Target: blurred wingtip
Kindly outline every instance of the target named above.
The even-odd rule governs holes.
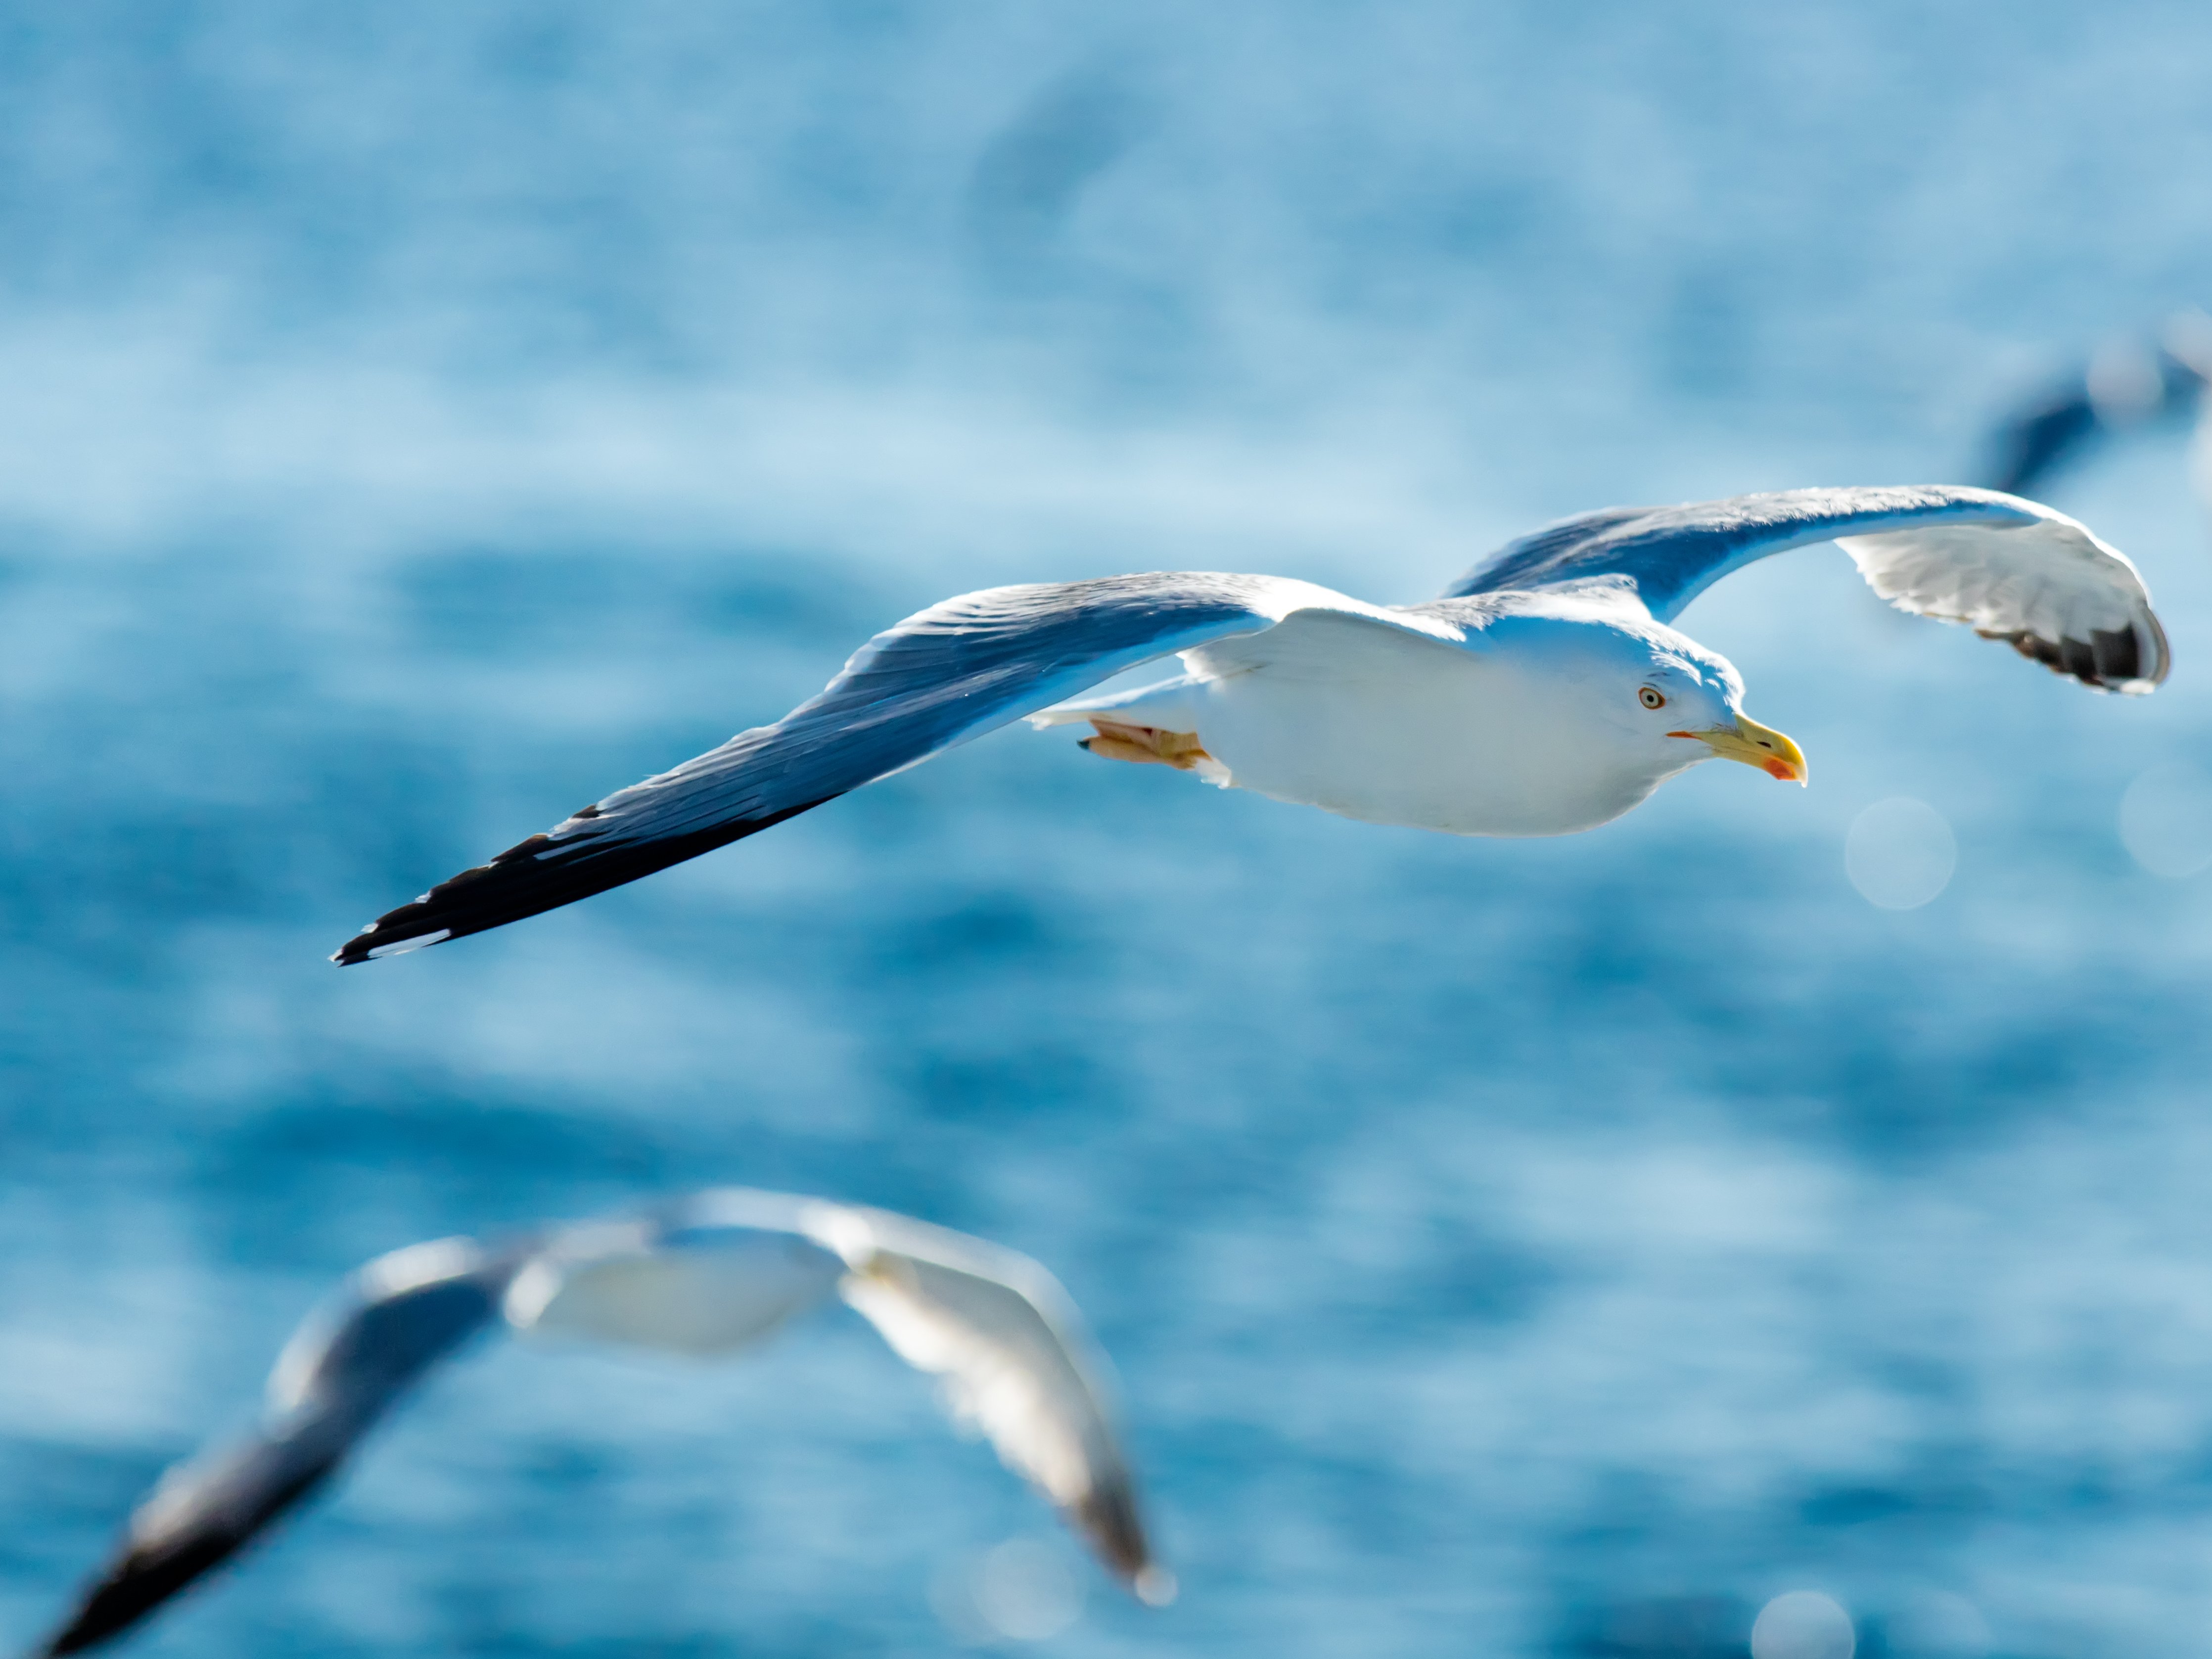
[[[1149,1606],[1164,1607],[1174,1600],[1179,1590],[1176,1577],[1155,1559],[1137,1509],[1133,1493],[1125,1480],[1114,1480],[1097,1489],[1074,1507],[1072,1517],[1078,1529],[1099,1559],[1137,1598]]]
[[[72,1611],[69,1621],[27,1653],[24,1659],[57,1659],[103,1645],[128,1631],[182,1585],[165,1583],[151,1595],[139,1593],[144,1589],[125,1565],[88,1589]]]

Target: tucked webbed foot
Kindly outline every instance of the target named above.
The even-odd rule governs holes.
[[[1081,741],[1079,746],[1091,753],[1107,758],[1139,763],[1161,763],[1182,770],[1201,770],[1215,762],[1203,747],[1195,733],[1173,732],[1154,727],[1127,725],[1102,719],[1092,719],[1096,736]]]

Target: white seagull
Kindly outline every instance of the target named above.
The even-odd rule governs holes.
[[[988,590],[942,601],[872,639],[822,693],[778,720],[600,801],[377,919],[333,955],[349,964],[481,932],[623,884],[754,833],[1026,715],[1037,726],[1087,722],[1091,754],[1190,770],[1212,782],[1365,820],[1472,836],[1551,836],[1589,830],[1626,812],[1670,776],[1717,756],[1803,783],[1806,761],[1792,740],[1744,714],[1742,678],[1728,661],[1668,625],[1710,584],[1760,557],[1812,543],[1839,542],[1877,593],[1904,611],[1967,625],[2098,690],[2147,693],[2168,672],[2168,644],[2130,562],[2070,518],[2020,497],[1959,486],[1793,490],[1673,507],[1611,508],[1565,520],[1506,545],[1433,601],[1379,607],[1301,580],[1267,575],[1169,573]],[[1063,702],[1130,667],[1178,655],[1184,672],[1127,695]]]
[[[1012,1250],[895,1214],[807,1198],[732,1188],[701,1193],[647,1216],[572,1224],[504,1245],[458,1237],[407,1247],[371,1261],[294,1334],[275,1364],[258,1430],[171,1468],[134,1511],[115,1554],[41,1653],[55,1656],[88,1649],[123,1632],[265,1529],[333,1474],[361,1438],[438,1363],[486,1329],[602,1340],[716,1357],[757,1344],[793,1316],[838,1296],[870,1320],[903,1359],[944,1379],[949,1410],[989,1437],[1003,1461],[1050,1499],[1107,1567],[1140,1598],[1156,1605],[1172,1598],[1175,1581],[1152,1558],[1106,1403],[1103,1368],[1071,1301],[1043,1267]]]

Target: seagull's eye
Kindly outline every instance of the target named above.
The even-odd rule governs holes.
[[[1648,709],[1656,710],[1665,706],[1667,700],[1664,695],[1652,686],[1644,686],[1638,693],[1640,702]]]

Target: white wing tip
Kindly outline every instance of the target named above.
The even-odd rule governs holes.
[[[431,933],[370,948],[365,954],[368,959],[377,959],[405,953],[439,944],[452,937],[451,929],[440,929]],[[341,959],[334,956],[333,960]]]
[[[1132,1587],[1137,1597],[1147,1606],[1158,1607],[1168,1606],[1176,1600],[1179,1591],[1179,1583],[1173,1573],[1158,1565],[1149,1565],[1139,1571],[1132,1582]]]

